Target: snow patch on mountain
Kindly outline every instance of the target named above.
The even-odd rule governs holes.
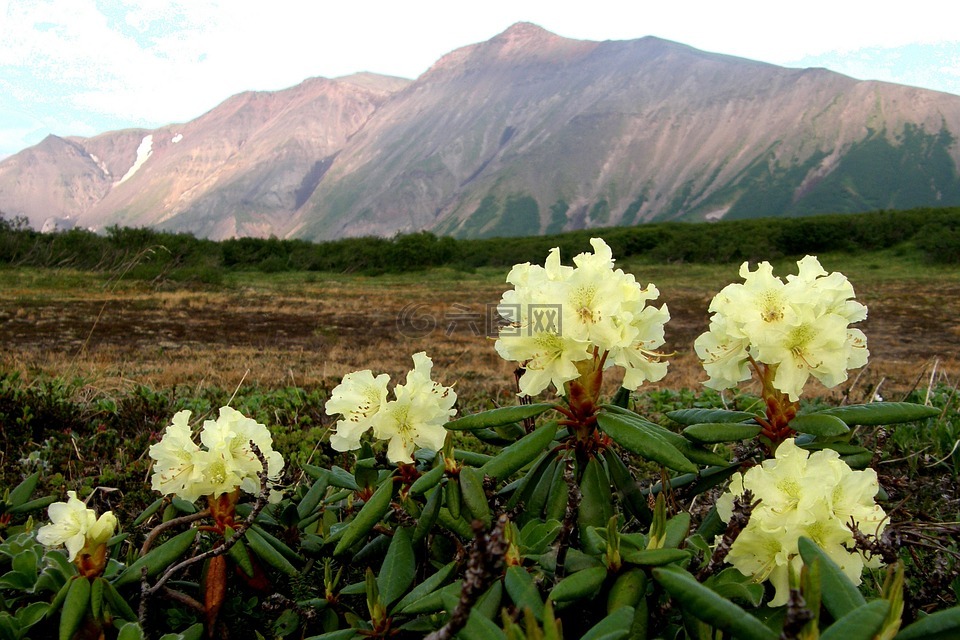
[[[115,186],[122,184],[134,175],[145,163],[152,154],[153,134],[145,136],[141,142],[137,150],[137,156],[134,163],[119,181],[115,183]]]

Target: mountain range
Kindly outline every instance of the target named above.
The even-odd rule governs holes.
[[[599,42],[565,39],[529,23],[518,23],[490,40],[452,51],[414,81],[366,73],[335,79],[313,78],[287,90],[237,94],[195,120],[151,130],[137,129],[109,132],[88,138],[53,136],[0,162],[0,210],[7,216],[25,216],[35,228],[144,226],[214,238],[273,235],[318,240],[367,235],[387,236],[423,230],[464,237],[529,235],[575,229],[670,220],[688,221],[960,205],[960,96],[889,83],[856,80],[824,69],[793,69],[699,50],[659,38]]]

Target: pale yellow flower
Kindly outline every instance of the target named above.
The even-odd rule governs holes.
[[[337,421],[336,430],[330,437],[331,446],[338,451],[348,451],[360,448],[360,436],[372,427],[373,418],[387,401],[389,376],[383,373],[375,377],[369,369],[350,373],[344,376],[340,384],[334,388],[325,406],[325,414],[330,415],[340,414],[344,417]]]
[[[37,533],[37,541],[44,545],[53,547],[64,545],[67,549],[69,558],[72,562],[81,550],[88,546],[103,544],[112,537],[117,525],[116,517],[109,510],[97,518],[95,511],[86,507],[85,503],[79,500],[74,491],[67,491],[68,498],[67,502],[55,502],[48,507],[48,515],[52,523],[41,527]]]
[[[799,538],[808,537],[818,544],[854,584],[859,584],[864,566],[879,566],[879,558],[866,556],[856,549],[852,533],[847,524],[853,521],[864,534],[879,535],[884,527],[885,513],[873,500],[879,488],[874,470],[855,471],[842,461],[836,451],[827,449],[810,454],[796,445],[794,439],[788,439],[779,445],[774,458],[732,477],[729,488],[716,502],[718,514],[725,522],[731,519],[734,497],[749,489],[760,502],[753,510],[748,524],[734,542],[726,561],[758,582],[768,581],[774,586],[775,594],[769,604],[777,607],[786,603],[789,595],[791,567],[797,576],[802,563],[799,553]]]

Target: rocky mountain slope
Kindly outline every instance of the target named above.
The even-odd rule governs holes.
[[[52,216],[68,216],[85,226],[150,225],[213,237],[272,234],[317,239],[426,230],[464,236],[518,235],[657,220],[702,220],[960,204],[960,96],[886,83],[858,81],[823,69],[792,69],[706,52],[656,38],[600,42],[568,40],[521,22],[491,40],[452,51],[414,82],[369,75],[333,80],[314,79],[282,92],[240,94],[193,122],[152,131],[120,131],[88,139],[51,138],[0,163],[0,211],[28,215],[35,225]]]

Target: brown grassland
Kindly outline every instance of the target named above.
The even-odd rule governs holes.
[[[492,327],[487,315],[505,289],[505,270],[482,269],[472,273],[436,270],[396,275],[227,273],[219,286],[148,282],[63,270],[0,270],[0,366],[5,372],[17,371],[28,380],[40,374],[78,378],[103,393],[119,392],[138,384],[162,389],[182,385],[231,389],[245,383],[268,387],[334,385],[346,372],[365,368],[390,373],[395,380],[411,367],[410,355],[423,349],[434,358],[436,379],[455,384],[462,399],[513,403],[513,365],[499,359],[487,331]],[[869,318],[860,325],[869,339],[870,363],[839,388],[813,392],[837,400],[862,401],[878,394],[895,401],[919,383],[924,386],[933,378],[955,384],[960,367],[960,270],[898,262],[892,255],[863,257],[820,256],[825,268],[846,273],[869,310]],[[650,388],[698,388],[705,377],[693,352],[693,340],[708,327],[708,301],[726,283],[738,281],[737,265],[652,265],[628,262],[621,265],[642,283],[655,282],[671,314],[664,352],[674,352],[667,377]],[[796,269],[791,261],[774,265],[779,276]]]

